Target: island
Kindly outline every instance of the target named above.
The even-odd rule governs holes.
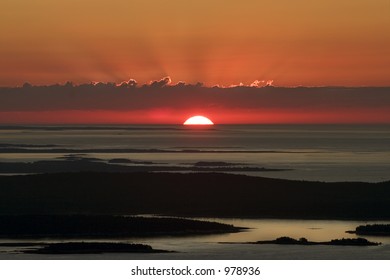
[[[347,231],[347,233],[357,234],[358,235],[377,236],[390,236],[390,224],[370,224],[366,225],[361,225],[357,227],[356,227],[355,231]]]
[[[320,245],[343,246],[377,246],[382,243],[371,242],[366,239],[362,238],[356,238],[352,239],[348,238],[336,239],[329,241],[318,242],[310,241],[303,237],[299,239],[295,239],[290,237],[283,236],[285,237],[280,237],[274,240],[259,241],[253,242],[236,243],[228,242],[220,242],[226,244],[266,244],[289,245]]]

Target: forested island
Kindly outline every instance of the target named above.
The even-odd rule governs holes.
[[[356,227],[355,231],[346,231],[349,233],[354,233],[358,235],[377,236],[390,236],[390,224],[370,224],[366,225],[361,225],[357,227]]]

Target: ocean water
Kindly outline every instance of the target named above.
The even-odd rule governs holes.
[[[56,148],[77,150],[86,156],[104,159],[123,158],[134,160],[151,161],[159,164],[185,166],[201,161],[218,162],[226,162],[246,166],[285,169],[289,170],[274,172],[242,172],[247,175],[303,180],[327,181],[355,181],[376,182],[390,180],[390,125],[217,125],[210,127],[191,127],[180,125],[134,125],[128,126],[96,125],[93,126],[0,126],[0,144],[3,148],[0,154],[0,161],[21,161],[28,162],[46,159],[54,159],[68,153],[54,153],[50,151]],[[28,149],[26,153],[9,151],[7,144]],[[84,149],[93,149],[86,153]]]

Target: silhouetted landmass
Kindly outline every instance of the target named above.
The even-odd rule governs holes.
[[[0,148],[35,148],[51,148],[58,147],[58,145],[48,144],[18,144],[4,143],[0,143]]]
[[[324,243],[329,243],[329,245],[344,246],[376,246],[381,245],[381,243],[373,242],[366,240],[368,239],[360,238],[352,238],[354,239],[347,238],[343,238],[341,239],[336,239],[329,241],[331,242],[326,242]],[[326,245],[328,244],[323,244]]]
[[[0,242],[0,247],[30,247],[43,246],[47,244],[46,242]]]
[[[385,220],[390,219],[390,181],[379,183],[367,183],[349,182],[331,183],[287,180],[218,173],[191,173],[187,174],[169,173],[111,173],[86,172],[78,173],[43,174],[20,176],[0,176],[0,213],[9,215],[22,214],[117,214],[122,215],[150,213],[175,216],[240,217],[269,218],[339,219],[348,219]]]
[[[0,146],[0,153],[49,153],[56,154],[54,153],[67,154],[77,154],[84,153],[82,154],[97,153],[214,153],[218,154],[223,153],[245,154],[262,153],[301,153],[307,153],[303,151],[294,151],[272,150],[233,150],[211,149],[210,148],[204,149],[142,149],[120,148],[94,148],[88,149],[60,148],[61,147],[53,148],[44,148],[36,147],[32,148],[28,147],[21,147],[18,145],[13,146]],[[321,153],[320,151],[315,153]]]
[[[84,161],[88,162],[97,161],[103,161],[103,159],[91,157],[87,156],[89,155],[83,154],[70,154],[62,156],[56,158],[60,160],[75,161]]]
[[[243,165],[247,165],[245,164],[241,164],[225,162],[218,162],[204,161],[200,161],[195,163],[194,162],[193,166],[200,167],[221,167],[232,166]]]
[[[116,159],[111,159],[107,162],[109,163],[118,164],[140,164],[147,165],[158,164],[150,161],[144,161],[134,160],[119,158],[114,158]]]
[[[0,153],[51,153],[56,154],[54,153],[69,154],[77,154],[84,153],[82,154],[97,153],[171,153],[184,152],[181,150],[174,150],[152,149],[132,149],[102,148],[84,149],[64,148],[60,147],[54,148],[40,148],[36,147],[32,148],[18,147],[0,147]]]
[[[237,166],[215,167],[202,167],[166,166],[155,165],[149,162],[137,162],[141,165],[124,165],[118,164],[118,159],[113,162],[109,163],[104,162],[100,159],[96,158],[75,157],[68,157],[56,160],[45,160],[33,162],[0,162],[0,173],[21,173],[25,174],[30,173],[48,173],[71,172],[85,172],[89,171],[94,172],[136,172],[171,171],[201,171],[240,172],[278,171],[283,171],[287,169],[275,169],[256,167],[243,167]],[[123,163],[123,159],[119,160]]]
[[[261,241],[240,243],[241,244],[266,244],[289,245],[321,245],[344,246],[377,246],[381,244],[381,243],[372,242],[367,240],[363,238],[345,239],[346,238],[338,239],[334,239],[330,241],[319,242],[309,241],[305,238],[296,239],[289,237],[279,237],[278,239],[272,240]],[[237,244],[236,242],[232,244]]]
[[[16,215],[0,216],[0,237],[17,238],[45,238],[49,237],[68,238],[102,238],[123,237],[146,236],[185,235],[209,234],[233,232],[238,232],[243,229],[234,226],[220,223],[178,218],[136,217],[110,216],[106,215],[100,216],[78,215]]]
[[[373,224],[369,225],[361,225],[357,227],[356,227],[355,231],[346,231],[349,233],[354,233],[359,235],[378,236],[390,236],[390,224]]]
[[[29,249],[23,251],[24,253],[45,254],[88,254],[111,253],[167,253],[170,251],[160,250],[156,250],[151,247],[152,246],[141,244],[115,243],[99,242],[68,242],[64,243],[50,243],[45,245],[41,248]]]

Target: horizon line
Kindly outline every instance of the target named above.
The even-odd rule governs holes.
[[[224,85],[220,84],[208,85],[202,82],[198,81],[194,83],[188,83],[184,81],[180,81],[173,83],[170,76],[166,76],[156,80],[151,80],[145,83],[139,83],[134,79],[131,78],[126,81],[115,82],[111,81],[93,81],[78,83],[68,80],[64,82],[60,82],[43,84],[33,84],[28,81],[15,85],[0,85],[0,89],[6,89],[29,88],[34,87],[38,88],[43,87],[64,87],[97,86],[109,86],[115,88],[130,88],[139,89],[152,87],[157,88],[182,87],[218,88],[224,89],[235,88],[386,88],[390,87],[390,84],[386,85],[367,85],[363,84],[357,85],[339,85],[335,84],[307,85],[300,84],[294,85],[278,85],[274,83],[274,80],[256,80],[249,84],[244,84],[240,82],[237,84]]]

